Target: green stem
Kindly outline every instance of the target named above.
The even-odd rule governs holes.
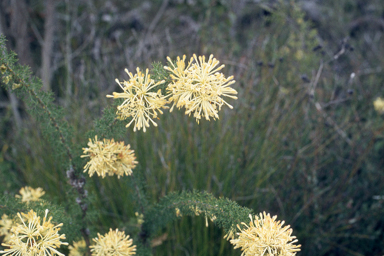
[[[22,79],[17,76],[13,70],[9,67],[7,63],[4,63],[8,70],[13,76],[15,79],[16,77],[18,81],[22,86],[26,87],[31,96],[38,102],[41,107],[47,114],[52,124],[55,128],[59,134],[60,138],[60,140],[65,148],[68,157],[70,162],[70,165],[72,165],[73,159],[70,149],[66,140],[61,129],[56,120],[51,113],[48,108],[44,103],[38,96],[35,91],[36,90],[33,90],[29,84],[25,83]]]
[[[24,86],[28,91],[32,98],[36,100],[45,113],[46,112],[53,127],[55,128],[59,135],[60,140],[66,151],[67,156],[69,160],[70,169],[67,173],[67,175],[70,180],[70,184],[75,187],[81,199],[77,202],[81,208],[83,213],[82,218],[85,219],[87,208],[86,204],[84,200],[87,196],[84,188],[85,182],[84,178],[79,177],[73,166],[73,156],[71,152],[70,148],[62,131],[57,121],[48,107],[41,99],[33,88],[21,78],[17,76],[15,72],[11,69],[7,63],[4,63],[7,69],[21,86]],[[81,232],[88,247],[90,244],[90,240],[85,223],[81,230]],[[90,255],[90,252],[87,253]]]

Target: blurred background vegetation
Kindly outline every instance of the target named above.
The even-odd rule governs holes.
[[[122,137],[135,150],[139,164],[135,171],[143,173],[149,200],[153,202],[172,191],[199,189],[210,192],[217,197],[227,197],[257,212],[267,211],[290,224],[303,247],[299,255],[384,255],[384,127],[383,116],[375,111],[372,103],[377,97],[384,96],[384,3],[380,0],[265,1],[261,0],[160,0],[156,1],[88,0],[68,1],[46,0],[1,0],[0,5],[0,33],[6,34],[8,47],[17,53],[21,64],[29,65],[35,74],[42,79],[45,90],[53,90],[57,103],[65,108],[67,121],[73,129],[73,143],[85,148],[88,139],[85,134],[112,101],[104,96],[118,90],[114,78],[127,79],[124,69],[147,68],[155,61],[165,63],[166,56],[213,55],[226,65],[224,73],[235,77],[237,83],[233,86],[239,93],[239,100],[230,102],[235,108],[220,112],[220,120],[200,123],[178,111],[162,115],[157,128],[151,127],[145,134],[128,129]],[[68,187],[65,172],[50,153],[52,149],[33,119],[26,115],[23,103],[10,92],[0,90],[0,193],[15,194],[24,185],[44,188],[47,197],[61,203],[67,201]],[[206,227],[204,218],[185,218],[158,233],[157,246],[153,248],[154,255],[241,255],[223,237],[224,233],[213,226]],[[106,233],[110,227],[133,232],[138,229],[128,182],[109,177],[102,180],[97,178],[87,179],[87,185],[96,215],[93,232]]]

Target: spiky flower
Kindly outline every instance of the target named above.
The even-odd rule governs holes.
[[[183,94],[181,89],[183,86],[187,87],[191,87],[191,82],[188,76],[188,71],[193,61],[193,57],[189,62],[186,68],[185,61],[186,57],[184,54],[182,59],[178,56],[175,65],[173,63],[171,59],[168,56],[167,59],[171,67],[165,66],[163,68],[171,72],[170,76],[174,83],[169,84],[167,88],[171,93],[170,101],[173,101],[173,104],[170,110],[172,112],[175,105],[178,109],[184,106],[188,100],[189,102],[188,95]]]
[[[8,84],[9,82],[12,78],[12,76],[10,75],[6,76],[3,78],[3,80],[4,84]]]
[[[147,69],[145,74],[141,72],[139,68],[137,68],[137,74],[133,75],[126,68],[125,71],[130,77],[129,81],[124,81],[120,82],[117,78],[115,81],[117,82],[124,92],[121,93],[113,92],[113,95],[107,95],[107,97],[120,98],[125,99],[121,105],[117,109],[118,118],[122,120],[132,117],[132,120],[125,126],[128,127],[134,122],[134,131],[139,130],[143,128],[144,133],[149,126],[150,122],[155,126],[157,126],[156,122],[152,119],[158,118],[158,113],[163,114],[161,108],[168,108],[165,106],[167,102],[166,97],[162,95],[161,90],[156,88],[159,85],[166,81],[160,81],[156,83],[153,79],[151,79]]]
[[[381,114],[383,114],[384,112],[384,99],[383,99],[380,97],[378,97],[373,103],[375,110]]]
[[[229,241],[230,240],[234,239],[235,237],[235,231],[232,229],[230,229],[223,238]]]
[[[289,225],[284,227],[283,228],[284,222],[276,221],[277,216],[272,217],[264,212],[257,216],[253,219],[251,214],[250,216],[251,221],[249,225],[242,223],[243,227],[237,226],[240,231],[237,239],[230,240],[231,243],[235,245],[234,249],[239,248],[243,251],[241,255],[249,256],[253,255],[261,256],[265,255],[266,256],[291,256],[296,255],[296,251],[300,251],[300,245],[292,244],[298,241],[295,236],[291,236],[292,230]]]
[[[44,218],[41,223],[40,217],[32,210],[26,214],[24,213],[17,213],[21,223],[14,225],[11,229],[11,236],[8,242],[2,244],[2,246],[11,247],[0,252],[5,256],[9,255],[13,256],[24,255],[56,255],[65,256],[56,249],[62,245],[68,245],[68,243],[60,241],[65,238],[65,234],[59,235],[58,232],[63,224],[62,223],[55,226],[51,221],[52,220],[52,216],[47,219],[48,210],[46,210]]]
[[[198,57],[194,54],[186,67],[185,62],[185,55],[183,59],[177,58],[176,65],[173,64],[169,57],[167,58],[170,63],[171,67],[165,66],[164,69],[170,71],[173,82],[168,85],[167,89],[171,92],[172,96],[170,98],[174,103],[171,109],[172,112],[174,106],[180,108],[185,106],[187,115],[193,114],[198,123],[202,116],[209,121],[211,116],[214,119],[219,118],[218,113],[222,106],[226,105],[230,108],[234,108],[222,98],[223,96],[236,99],[237,91],[230,87],[229,86],[234,83],[233,76],[226,78],[223,74],[219,72],[225,65],[218,66],[220,62],[212,56],[211,54],[207,62],[204,55]]]
[[[138,225],[142,225],[145,221],[144,220],[144,215],[138,212],[135,212],[135,216],[137,217],[137,221]]]
[[[183,216],[179,208],[175,208],[176,217],[182,217]]]
[[[111,228],[109,232],[103,236],[98,233],[98,238],[94,238],[95,245],[91,246],[90,245],[92,256],[112,256],[116,255],[121,256],[127,256],[136,254],[136,245],[132,245],[132,239],[129,239],[129,235],[125,235],[124,231],[118,231],[118,228],[114,232]]]
[[[84,239],[73,243],[73,247],[71,244],[68,248],[69,248],[69,255],[67,256],[85,256],[87,253],[87,249],[85,240]]]
[[[41,188],[39,187],[35,189],[31,187],[27,186],[24,187],[19,190],[20,195],[15,195],[16,198],[21,198],[22,202],[38,201],[45,193],[45,191]]]
[[[7,69],[7,68],[3,63],[0,67],[0,73],[3,74]]]
[[[1,219],[0,220],[0,236],[4,236],[3,241],[4,242],[10,241],[9,240],[11,235],[10,230],[13,224],[12,218],[11,220],[8,216],[9,215],[3,214]]]
[[[116,142],[112,139],[104,139],[103,141],[99,141],[96,135],[93,142],[90,138],[88,144],[88,148],[83,148],[83,153],[86,154],[80,157],[90,157],[90,161],[84,166],[84,172],[88,172],[91,177],[95,173],[103,178],[108,174],[109,176],[116,175],[120,178],[122,176],[127,175],[127,176],[132,174],[132,169],[136,166],[137,162],[135,159],[134,151],[130,149],[130,145],[124,145],[124,142]]]

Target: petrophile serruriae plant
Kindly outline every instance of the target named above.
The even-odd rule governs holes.
[[[169,223],[185,216],[205,217],[206,225],[210,222],[227,232],[225,238],[236,248],[241,248],[241,255],[295,255],[300,248],[290,226],[264,212],[255,215],[251,209],[239,206],[236,202],[223,198],[217,198],[206,192],[193,191],[189,192],[171,193],[157,200],[148,200],[140,171],[136,171],[136,166],[140,165],[140,159],[135,158],[135,150],[121,140],[122,129],[131,129],[136,133],[149,132],[157,126],[157,121],[168,107],[171,113],[175,108],[184,110],[186,115],[193,116],[198,123],[202,120],[207,121],[219,119],[222,107],[232,108],[230,101],[236,100],[237,91],[232,87],[236,80],[231,76],[227,76],[222,73],[224,67],[212,55],[208,57],[194,55],[187,61],[185,56],[174,59],[167,58],[167,65],[154,64],[151,71],[137,69],[135,73],[126,70],[128,76],[127,80],[115,80],[122,90],[106,96],[116,100],[113,107],[105,111],[103,116],[95,122],[95,127],[83,136],[89,140],[88,144],[79,146],[72,144],[73,133],[63,117],[64,109],[59,108],[53,101],[52,93],[41,90],[41,80],[32,77],[28,68],[17,64],[15,54],[5,48],[5,37],[0,36],[0,61],[1,83],[5,88],[23,100],[27,111],[38,120],[45,134],[46,142],[54,145],[54,157],[67,178],[65,189],[69,200],[61,206],[50,200],[41,188],[24,187],[16,197],[5,195],[0,198],[0,234],[2,241],[1,255],[152,255],[151,245],[157,233]],[[102,227],[110,232],[100,234],[100,227],[91,226],[95,221],[95,213],[88,209],[93,197],[87,191],[87,179],[93,176],[99,179],[108,179],[115,175],[121,181],[125,178],[131,186],[134,200],[133,205],[139,220],[137,232],[130,233],[122,227]],[[162,127],[171,131],[176,127]]]

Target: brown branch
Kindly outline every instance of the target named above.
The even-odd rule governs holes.
[[[364,16],[354,20],[348,24],[348,30],[351,31],[358,30],[356,29],[362,28],[366,28],[367,25],[374,25],[378,27],[379,28],[384,29],[384,19],[380,18],[376,18],[369,16]]]

